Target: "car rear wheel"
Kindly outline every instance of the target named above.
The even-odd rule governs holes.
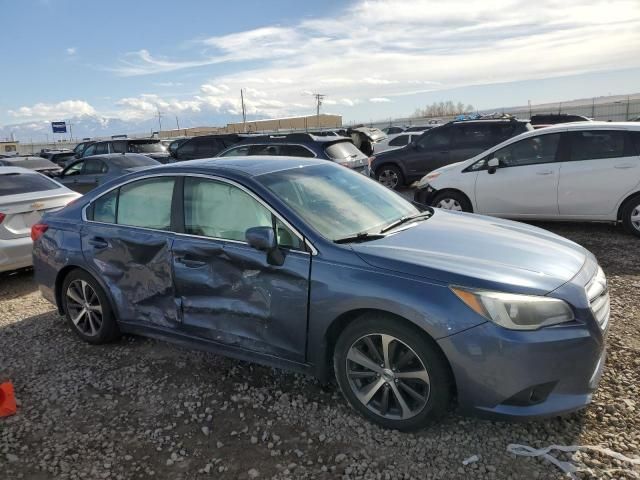
[[[626,230],[630,233],[636,236],[640,236],[640,196],[637,196],[627,201],[624,207],[622,213],[622,218],[623,224]]]
[[[402,173],[399,168],[393,165],[384,165],[380,167],[376,173],[376,175],[378,182],[391,189],[395,189],[402,185],[404,182]]]
[[[437,195],[432,202],[432,206],[443,209],[448,210],[467,212],[472,212],[473,210],[470,201],[461,193],[454,191],[446,191]]]
[[[370,420],[387,428],[406,431],[425,427],[445,412],[451,400],[450,378],[445,360],[429,338],[411,326],[403,324],[396,318],[373,314],[364,316],[349,325],[339,337],[334,354],[334,367],[337,380],[343,394],[352,407]]]
[[[82,270],[74,270],[65,278],[62,288],[62,297],[63,307],[67,320],[72,328],[80,338],[90,343],[97,344],[105,343],[114,340],[119,337],[120,333],[108,299],[102,288],[92,276]]]

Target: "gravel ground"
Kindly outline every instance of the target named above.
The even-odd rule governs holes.
[[[433,479],[458,478],[566,478],[547,460],[514,456],[506,451],[507,444],[518,443],[539,447],[551,445],[599,445],[632,457],[640,454],[640,299],[640,260],[637,254],[640,241],[611,226],[597,225],[544,224],[548,228],[581,243],[596,254],[609,278],[612,294],[612,318],[608,341],[609,351],[604,376],[591,407],[566,417],[528,423],[495,422],[463,417],[452,411],[441,423],[425,431],[409,434],[383,430],[365,421],[348,407],[334,385],[323,387],[314,379],[137,337],[125,337],[113,345],[91,346],[80,341],[36,290],[29,272],[0,277],[0,378],[13,380],[20,405],[18,415],[0,420],[0,478],[134,479],[143,478],[199,479],[204,478],[360,478],[383,479],[406,478]],[[640,478],[640,469],[595,452],[574,454],[572,462],[592,472],[577,472],[577,478]],[[480,459],[465,466],[462,461],[475,454]]]

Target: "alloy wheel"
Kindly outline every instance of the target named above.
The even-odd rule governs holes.
[[[422,360],[406,343],[391,335],[374,333],[363,336],[351,345],[346,360],[346,373],[351,390],[358,400],[371,411],[387,419],[406,420],[419,414],[427,404],[431,392],[429,375]]]
[[[640,231],[640,205],[638,205],[632,210],[630,220],[632,225],[636,230]]]
[[[90,336],[95,336],[99,333],[103,320],[102,306],[99,298],[93,287],[86,281],[79,279],[70,283],[66,291],[67,309],[71,320],[78,330],[85,335]]]
[[[389,188],[394,189],[398,185],[399,179],[397,173],[394,171],[385,169],[379,174],[378,181],[385,186]]]
[[[459,211],[463,211],[463,209],[460,203],[456,200],[452,198],[443,198],[437,203],[436,207],[447,210]]]

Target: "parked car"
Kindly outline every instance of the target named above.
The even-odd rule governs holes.
[[[92,156],[78,160],[72,163],[61,172],[58,178],[59,182],[77,192],[85,193],[111,180],[136,170],[160,165],[160,162],[144,155],[128,153],[129,154],[112,154]]]
[[[370,156],[374,154],[376,144],[386,139],[387,135],[381,130],[377,128],[359,126],[361,127],[354,127],[347,129],[346,136],[351,137],[353,144],[361,151],[368,156]]]
[[[141,154],[163,163],[168,163],[170,160],[170,155],[159,139],[116,139],[112,140],[94,142],[82,151],[81,158],[85,158],[89,156],[98,155],[102,155],[114,153],[126,153]]]
[[[32,265],[32,253],[31,226],[39,222],[44,213],[55,211],[60,209],[80,196],[53,180],[37,172],[19,167],[0,166],[0,273],[28,267]]]
[[[90,145],[96,142],[92,141],[83,141],[75,146],[73,150],[74,154],[75,154],[76,158],[81,158],[82,156],[83,151]]]
[[[172,152],[175,152],[179,146],[186,142],[191,137],[184,137],[186,138],[181,138],[173,140],[169,145],[168,144],[167,150],[170,156],[172,156]]]
[[[137,173],[97,189],[61,212],[49,215],[33,227],[35,280],[45,298],[57,305],[76,335],[94,345],[116,339],[121,332],[147,335],[239,358],[313,374],[326,382],[334,373],[345,398],[363,416],[388,428],[407,430],[423,427],[448,409],[455,396],[461,410],[512,418],[550,416],[579,409],[590,402],[604,365],[609,302],[606,280],[593,255],[579,245],[544,230],[519,223],[429,208],[422,212],[399,195],[364,176],[330,162],[314,159],[238,157],[168,165]]]
[[[411,132],[409,133],[418,132],[423,132],[430,129],[435,127],[437,125],[433,124],[428,125],[410,126],[403,131],[407,132]]]
[[[592,120],[587,117],[581,115],[563,114],[537,114],[531,116],[530,121],[531,125],[535,128],[562,123],[579,122],[588,121]]]
[[[403,132],[401,133],[388,135],[386,139],[374,145],[374,152],[376,155],[385,151],[391,150],[403,147],[416,140],[420,137],[421,133],[419,132],[411,133]]]
[[[361,173],[368,175],[369,157],[355,147],[350,139],[345,137],[323,136],[316,136],[305,133],[296,133],[294,134],[255,136],[247,139],[220,153],[218,157],[249,156],[285,156],[309,158],[318,158],[332,161]]]
[[[419,183],[414,200],[442,208],[485,214],[508,218],[527,219],[622,222],[629,232],[640,236],[640,125],[633,123],[588,122],[553,126],[520,135],[496,146],[471,159],[436,170],[425,176]]]
[[[406,128],[405,127],[395,126],[390,126],[382,129],[383,132],[389,136],[390,135],[398,134],[404,132]]]
[[[248,135],[230,134],[225,134],[221,135],[206,135],[193,137],[180,144],[173,150],[169,151],[173,161],[180,161],[204,158],[210,158],[215,156],[224,150],[248,137]]]
[[[74,150],[49,150],[42,153],[39,155],[43,158],[45,158],[50,161],[61,167],[65,167],[69,163],[77,158]]]
[[[475,120],[453,121],[441,126],[435,127],[425,132],[415,141],[402,148],[377,154],[371,166],[372,173],[379,182],[388,187],[394,189],[420,179],[425,174],[440,167],[472,157],[492,146],[532,128],[527,121],[509,119],[481,119]]]
[[[0,159],[0,166],[11,166],[24,168],[38,172],[50,177],[55,177],[63,170],[56,164],[46,159],[39,156],[14,156],[9,158]]]

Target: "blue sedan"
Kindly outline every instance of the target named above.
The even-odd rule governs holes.
[[[326,381],[334,374],[347,401],[364,416],[386,427],[402,430],[420,429],[444,413],[455,400],[461,410],[493,416],[525,418],[554,415],[587,406],[602,374],[609,309],[607,282],[593,255],[577,244],[543,230],[515,222],[436,209],[421,210],[374,181],[329,161],[280,157],[235,157],[172,164],[135,172],[101,186],[59,212],[50,214],[33,227],[35,277],[45,298],[55,303],[79,337],[94,344],[112,341],[122,333],[147,335],[242,359],[313,374]]]

